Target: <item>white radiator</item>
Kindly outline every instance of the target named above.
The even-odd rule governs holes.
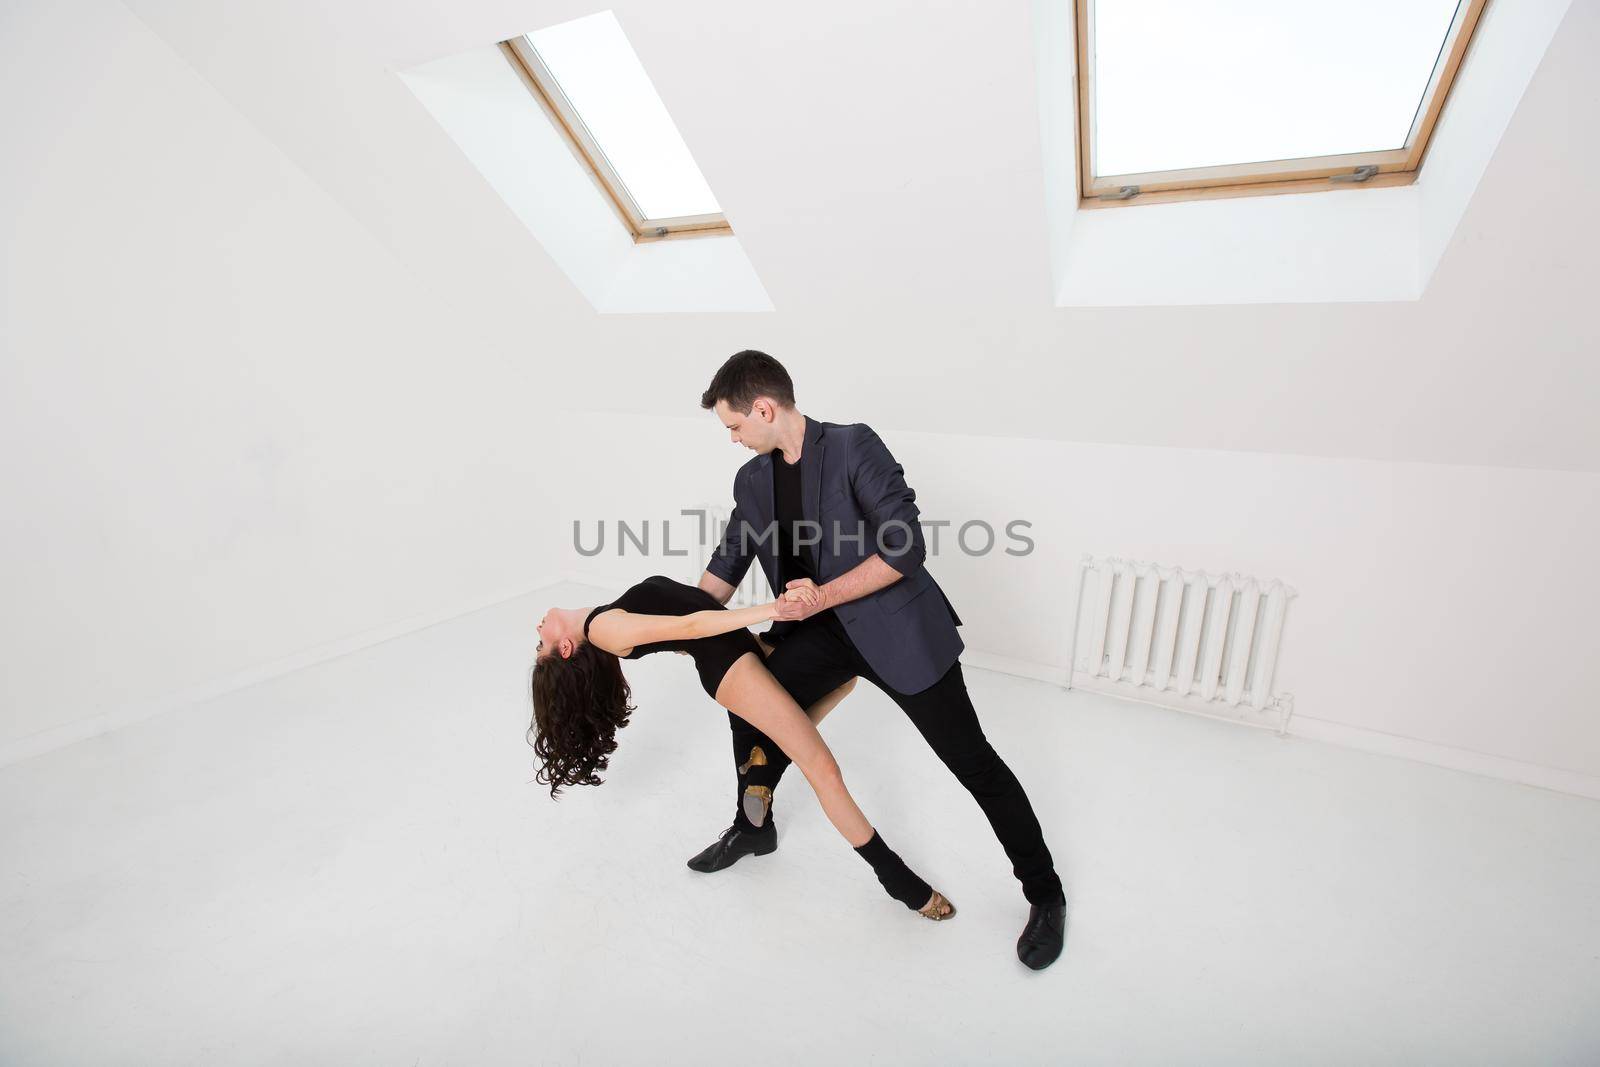
[[[1234,573],[1214,575],[1145,562],[1085,556],[1083,565],[1070,686],[1077,688],[1283,731],[1293,710],[1293,695],[1272,692],[1288,603],[1297,593],[1279,580],[1266,581]]]
[[[731,509],[722,505],[701,504],[698,509],[705,512],[703,536],[697,540],[697,548],[688,561],[688,570],[684,579],[686,584],[697,585],[703,573],[705,565],[712,552],[721,542],[723,534],[731,518]],[[775,598],[759,562],[752,558],[751,566],[727,604],[729,608],[747,607],[768,602]]]

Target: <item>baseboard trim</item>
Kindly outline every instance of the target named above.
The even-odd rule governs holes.
[[[204,682],[169,694],[132,703],[37,732],[0,745],[0,768],[152,718],[165,712],[195,704],[464,616],[560,583],[565,576],[556,574],[543,576],[515,587],[473,597],[441,610],[412,616]]]
[[[609,595],[619,594],[640,579],[624,580],[609,577],[598,573],[579,570],[567,570],[560,575],[561,582],[591,588]],[[695,584],[686,580],[684,584]]]
[[[1297,712],[1288,719],[1286,734],[1290,737],[1379,754],[1591,799],[1600,799],[1600,776],[1545,766],[1308,716]],[[1066,685],[1066,669],[970,650],[961,656],[965,665],[1011,675]],[[1094,695],[1144,705],[1141,701],[1119,695],[1098,692]]]
[[[1289,721],[1287,733],[1291,736],[1419,762],[1592,799],[1600,799],[1600,776],[1535,764],[1345,724],[1309,717],[1297,712]]]
[[[963,667],[973,667],[1064,686],[1068,683],[1068,673],[1065,668],[1055,667],[968,648],[960,656]]]

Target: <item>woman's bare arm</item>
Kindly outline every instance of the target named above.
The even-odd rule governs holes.
[[[671,640],[690,640],[730,632],[773,619],[776,611],[776,602],[771,603],[738,609],[704,610],[684,615],[657,615],[632,613],[622,609],[613,609],[595,617],[589,628],[589,639],[601,648],[620,655],[638,645]]]

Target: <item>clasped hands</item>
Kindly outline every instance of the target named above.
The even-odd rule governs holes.
[[[780,621],[800,621],[830,607],[827,594],[810,579],[797,579],[787,583],[784,593],[774,601],[774,619]]]

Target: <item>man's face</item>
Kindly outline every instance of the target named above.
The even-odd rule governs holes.
[[[772,401],[764,397],[757,397],[749,413],[739,414],[724,400],[717,400],[714,410],[718,418],[728,430],[732,441],[761,454],[766,454],[777,446],[777,435],[775,418],[776,408]]]

